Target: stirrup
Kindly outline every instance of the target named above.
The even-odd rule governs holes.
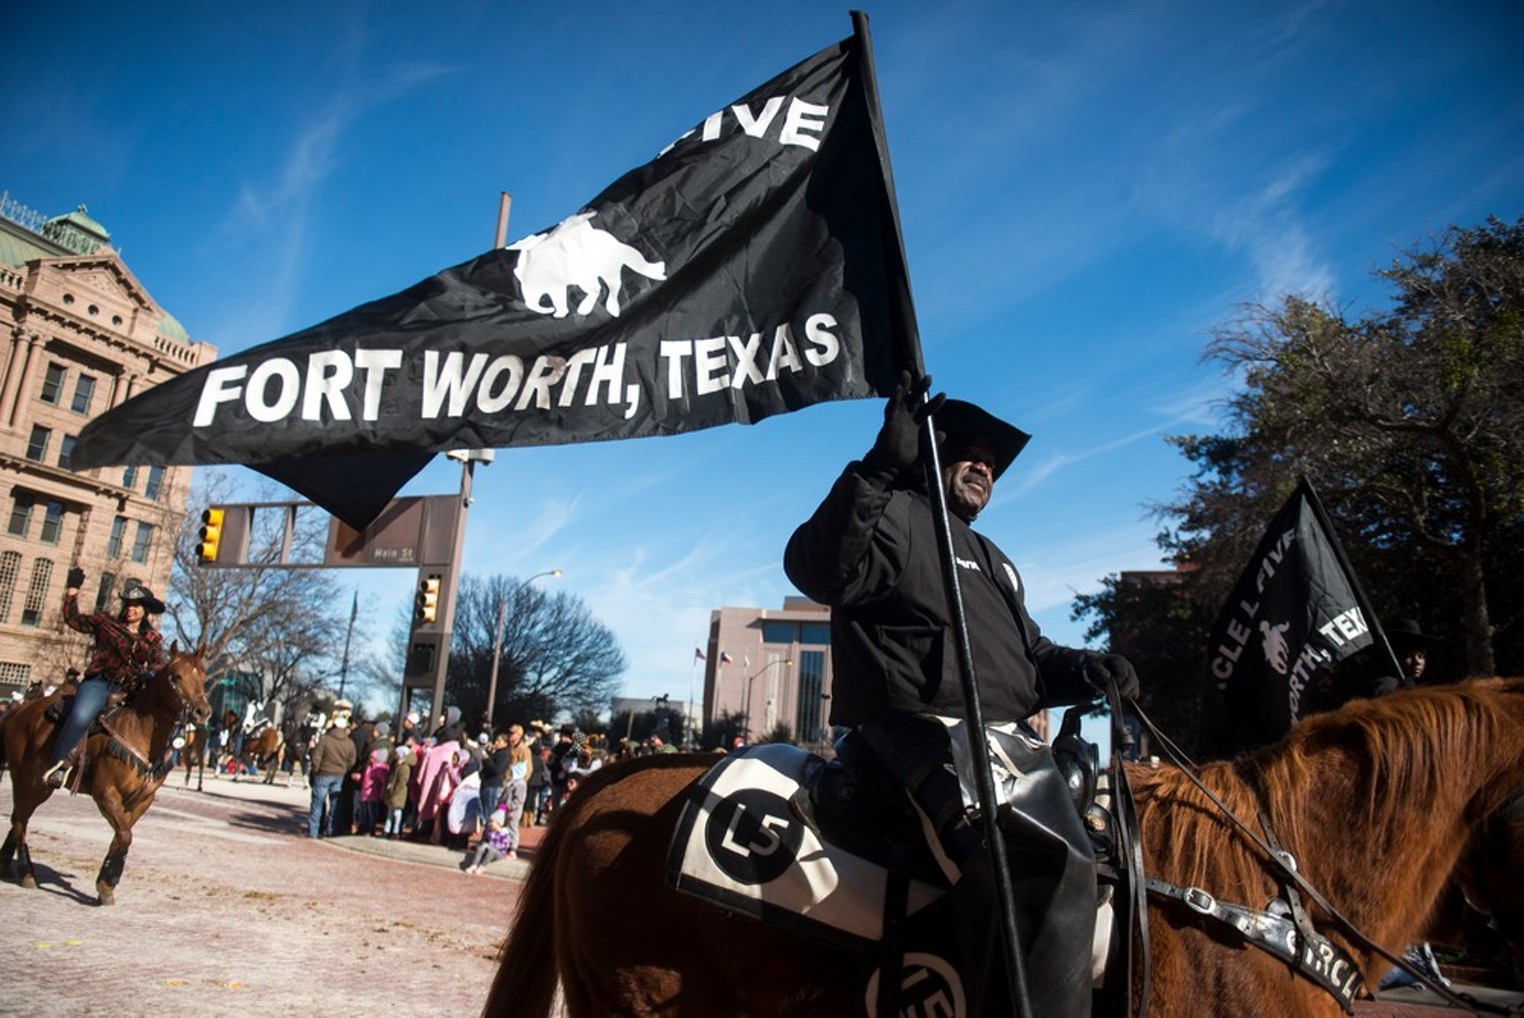
[[[66,782],[70,766],[67,758],[53,765],[50,769],[43,774],[42,779],[47,785],[55,789],[62,788]]]

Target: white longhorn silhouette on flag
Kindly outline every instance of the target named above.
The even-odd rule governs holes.
[[[536,312],[562,319],[568,315],[570,289],[575,287],[584,294],[574,313],[581,318],[591,313],[603,289],[607,288],[606,310],[617,318],[620,313],[619,297],[625,268],[655,280],[666,280],[665,263],[650,261],[637,249],[618,240],[614,235],[590,225],[595,212],[574,214],[545,233],[527,237],[506,248],[520,252],[514,271],[525,305]]]

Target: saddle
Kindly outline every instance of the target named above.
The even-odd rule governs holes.
[[[836,757],[828,761],[813,754],[805,764],[800,787],[789,800],[794,814],[825,841],[885,868],[902,868],[915,879],[946,888],[950,883],[931,850],[918,817],[904,789],[854,730],[841,737],[834,745]]]
[[[44,709],[44,718],[55,724],[61,724],[72,709],[75,696],[73,692],[66,692]],[[93,722],[88,732],[93,733],[101,730],[99,726],[100,718],[113,712],[127,701],[130,694],[120,687],[113,687],[109,693],[101,712]],[[77,684],[69,683],[64,688],[77,690]]]
[[[947,880],[929,846],[928,836],[904,789],[854,730],[834,743],[835,758],[829,761],[812,755],[805,765],[801,785],[789,801],[796,815],[826,841],[888,868],[894,859],[908,860],[908,869],[913,877],[946,886]],[[1114,855],[1113,826],[1109,821],[1109,800],[1101,796],[1099,747],[1081,737],[1081,710],[1066,711],[1059,735],[1052,744],[1052,753],[1077,812],[1085,821],[1099,863]]]
[[[667,860],[669,886],[726,908],[860,953],[869,972],[885,965],[906,973],[905,994],[913,984],[915,995],[960,1002],[948,1013],[966,1015],[974,1005],[947,932],[967,924],[968,895],[950,894],[953,879],[942,867],[932,833],[904,789],[856,732],[836,743],[836,758],[829,761],[791,746],[765,743],[725,757],[692,787],[675,829]],[[1113,938],[1113,870],[1099,863],[1114,830],[1096,748],[1080,737],[1078,717],[1066,724],[1055,747],[1060,772],[1097,854],[1100,887],[1092,970],[1097,977]],[[889,990],[875,1004],[895,1008]]]

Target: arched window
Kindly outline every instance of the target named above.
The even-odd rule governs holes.
[[[33,569],[21,612],[21,625],[35,627],[40,625],[47,598],[53,564],[51,560],[40,558],[34,560]]]
[[[0,552],[0,624],[9,623],[12,602],[20,570],[21,553],[13,551]]]

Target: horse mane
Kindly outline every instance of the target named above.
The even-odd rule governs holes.
[[[1376,699],[1354,700],[1336,711],[1303,719],[1282,741],[1240,758],[1201,766],[1198,777],[1237,816],[1263,838],[1258,818],[1267,811],[1279,841],[1303,863],[1340,850],[1358,827],[1360,843],[1381,852],[1418,837],[1412,813],[1396,806],[1421,803],[1427,815],[1464,815],[1474,825],[1503,804],[1512,789],[1499,787],[1473,799],[1499,767],[1524,764],[1524,744],[1517,720],[1506,716],[1502,694],[1524,692],[1524,683],[1484,680],[1459,686],[1412,689]],[[1273,890],[1262,856],[1178,768],[1129,769],[1153,870],[1177,882],[1211,887],[1213,893],[1254,902]]]

